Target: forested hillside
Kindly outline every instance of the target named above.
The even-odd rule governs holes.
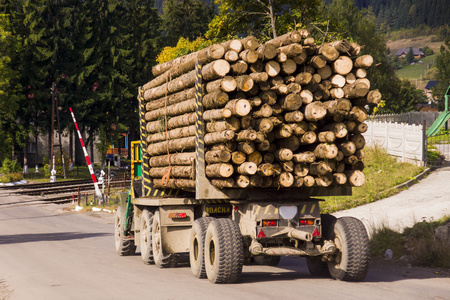
[[[160,13],[164,12],[163,11],[163,2],[168,1],[177,2],[181,3],[184,2],[188,2],[190,1],[178,0],[156,0],[156,5]],[[214,0],[199,0],[197,1],[202,1],[206,3],[208,6],[212,3],[210,2],[214,2]]]
[[[397,30],[403,28],[413,28],[423,24],[433,28],[448,24],[450,19],[450,1],[446,0],[355,0],[356,5],[361,8],[366,8],[371,7],[377,18],[377,23],[389,30]]]

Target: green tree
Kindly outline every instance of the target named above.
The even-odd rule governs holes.
[[[406,55],[406,60],[410,65],[414,60],[414,55],[413,50],[411,47]]]
[[[162,28],[165,33],[165,46],[175,46],[177,43],[180,37],[193,40],[196,38],[204,35],[208,29],[208,25],[212,18],[214,13],[213,6],[209,7],[206,4],[203,0],[165,0],[163,4],[163,19]]]
[[[206,35],[208,38],[221,40],[238,35],[253,35],[261,39],[270,39],[293,29],[297,26],[303,26],[310,21],[314,19],[315,12],[320,6],[321,0],[251,0],[247,1],[231,0],[216,0],[215,2],[219,8],[219,13],[214,18],[209,25],[209,29]]]
[[[450,38],[447,38],[445,42],[441,47],[438,56],[436,57],[435,66],[437,69],[436,79],[438,82],[436,86],[433,90],[433,95],[440,99],[444,99],[444,94],[447,90],[450,85]]]
[[[0,145],[0,161],[11,154],[15,141],[20,133],[22,124],[18,121],[18,117],[17,113],[20,107],[20,102],[24,97],[20,94],[21,88],[19,81],[19,72],[13,67],[13,61],[15,53],[20,52],[20,45],[18,37],[13,34],[10,21],[10,16],[5,14],[0,14],[0,138],[2,142]]]

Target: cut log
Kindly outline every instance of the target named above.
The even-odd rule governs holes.
[[[310,175],[305,175],[307,176],[303,177],[303,186],[308,187],[313,187],[315,185],[315,181],[314,177]]]
[[[356,80],[356,75],[355,77],[354,73],[349,73],[345,76],[346,80],[346,83],[349,84],[354,84]]]
[[[324,143],[331,143],[335,141],[336,137],[334,133],[335,132],[329,131],[323,131],[318,134],[318,138],[319,142]]]
[[[340,55],[338,50],[331,45],[326,43],[327,44],[324,44],[319,48],[318,53],[322,55],[328,62],[332,62],[336,60],[339,56]]]
[[[241,124],[241,128],[244,129],[253,129],[255,127],[256,121],[250,116],[248,115],[240,118]]]
[[[367,75],[367,70],[362,68],[359,68],[354,71],[356,78],[365,78]]]
[[[236,185],[241,188],[247,188],[249,186],[250,182],[249,177],[244,175],[240,175],[236,177],[235,180]]]
[[[281,71],[281,67],[279,63],[274,60],[270,60],[265,63],[264,71],[267,73],[269,77],[273,77],[277,76],[280,72]]]
[[[264,82],[268,80],[269,77],[267,73],[265,72],[260,72],[256,73],[250,73],[249,75],[252,80],[256,83]]]
[[[326,175],[315,177],[315,185],[321,187],[328,187],[332,184],[334,179],[332,175],[333,174],[326,174]]]
[[[307,85],[311,82],[312,78],[312,74],[305,72],[301,73],[299,73],[295,78],[295,82],[303,86],[306,85]]]
[[[324,80],[330,78],[332,75],[332,71],[330,66],[326,65],[325,66],[317,70],[317,72],[320,76],[322,80]]]
[[[360,53],[362,47],[358,44],[354,42],[349,45],[351,45],[350,54],[353,56],[358,56]]]
[[[309,172],[309,167],[304,163],[299,163],[294,165],[294,172],[293,172],[295,176],[301,177],[305,177]]]
[[[263,104],[260,108],[259,110],[255,110],[253,113],[253,117],[256,118],[267,118],[271,116],[273,111],[271,106],[267,104]]]
[[[350,171],[346,171],[345,173],[348,179],[348,182],[353,186],[357,187],[362,186],[365,182],[365,176],[363,172],[358,170],[354,170]]]
[[[292,174],[288,172],[282,172],[279,176],[275,177],[274,181],[277,186],[282,188],[286,188],[292,186],[294,182],[294,178]]]
[[[360,149],[364,148],[365,144],[366,144],[365,139],[363,135],[359,133],[355,134],[349,139],[355,144],[356,149]]]
[[[335,75],[333,75],[330,79],[330,81],[333,87],[337,87],[341,88],[345,86],[346,82],[346,80],[344,76],[337,74]]]
[[[303,115],[304,114],[299,111],[291,111],[293,112],[289,112],[285,113],[284,118],[285,122],[292,123],[297,123],[302,121],[304,117]]]
[[[244,116],[248,115],[251,110],[251,106],[249,101],[245,99],[237,99],[229,101],[226,105],[225,108],[229,109],[233,115],[240,116]]]
[[[254,50],[247,49],[239,53],[239,57],[248,64],[250,64],[255,63],[258,59],[258,53]]]
[[[313,93],[310,90],[304,89],[299,94],[302,99],[302,103],[305,105],[306,105],[313,102],[314,101],[314,97]]]
[[[237,91],[247,92],[251,90],[252,89],[254,85],[254,81],[253,80],[250,76],[246,75],[242,75],[242,76],[235,77],[235,79],[237,86]]]
[[[357,68],[370,68],[373,63],[373,57],[370,55],[364,55],[357,58],[356,59],[354,63],[354,66]]]
[[[245,162],[238,166],[237,166],[236,170],[239,174],[246,175],[252,175],[256,174],[257,169],[257,165],[255,163],[251,162]]]
[[[334,144],[325,143],[321,143],[316,146],[314,150],[314,154],[316,158],[321,159],[333,159],[337,156],[338,152],[338,147]]]
[[[297,64],[297,65],[301,65],[305,63],[307,59],[308,56],[306,52],[304,51],[303,53],[297,56],[292,58]]]
[[[314,162],[316,158],[315,157],[314,152],[309,151],[305,151],[305,152],[293,154],[293,158],[292,160],[296,163],[310,163]]]
[[[226,60],[231,63],[237,61],[239,58],[239,53],[234,50],[230,50],[226,52],[224,56],[225,60]]]
[[[287,93],[287,86],[284,84],[278,84],[280,85],[273,86],[269,89],[272,91],[273,91],[278,95],[286,95]]]
[[[329,44],[341,53],[345,54],[349,54],[349,53],[351,49],[351,45],[349,41],[345,39],[344,40],[338,41],[336,41]]]
[[[226,108],[221,108],[223,109],[215,109],[204,111],[203,114],[204,121],[220,120],[228,118],[232,116],[232,111]]]
[[[286,172],[292,173],[294,170],[294,163],[292,161],[288,161],[286,162],[282,162],[281,165],[283,171]]]
[[[353,63],[351,59],[349,57],[345,56],[340,56],[338,59],[333,62],[332,67],[334,72],[341,75],[345,75],[349,73],[352,69],[353,67]]]
[[[170,69],[175,66],[183,65],[186,62],[194,62],[200,60],[205,63],[219,59],[223,56],[225,52],[225,48],[221,45],[215,44],[203,49],[193,53],[180,57],[174,59],[170,61],[152,67],[152,72],[155,77],[160,75],[164,73]],[[188,69],[183,72],[189,71]]]
[[[301,33],[298,31],[293,31],[286,34],[277,37],[273,39],[266,42],[267,45],[267,43],[272,44],[277,48],[287,45],[295,43],[299,43],[302,39]]]
[[[273,105],[276,103],[277,99],[277,95],[275,92],[271,91],[265,91],[261,93],[259,95],[263,103],[265,103],[269,105]]]
[[[262,162],[262,156],[260,152],[256,151],[255,151],[248,155],[247,160],[249,162],[251,162],[257,165],[261,164]]]
[[[277,54],[277,48],[275,45],[271,44],[262,44],[264,45],[260,45],[257,49],[258,58],[263,61],[266,60],[272,60]]]
[[[231,130],[226,130],[212,133],[208,133],[204,135],[204,141],[206,145],[218,144],[219,143],[224,143],[233,139],[235,135],[235,132]]]
[[[284,75],[288,75],[292,74],[296,71],[297,67],[297,65],[294,60],[290,59],[287,59],[285,62],[281,63],[281,71]]]
[[[327,62],[326,58],[321,55],[316,55],[310,58],[309,64],[315,68],[315,69],[319,69],[325,67],[325,66],[327,63]]]
[[[317,121],[322,119],[326,116],[327,112],[326,108],[322,102],[312,102],[303,107],[305,108],[304,109],[303,113],[306,120],[311,121]]]
[[[170,177],[175,178],[188,178],[192,179],[194,174],[195,174],[195,169],[191,166],[172,166],[170,167],[154,167],[150,168],[149,172],[149,176],[153,178],[163,178],[165,174],[170,174]]]
[[[292,127],[287,124],[282,124],[278,126],[277,126],[273,131],[275,138],[279,139],[283,139],[287,138],[291,136],[293,132]]]
[[[187,166],[192,164],[195,159],[195,152],[186,152],[184,153],[174,153],[169,155],[155,156],[151,157],[149,160],[149,165],[152,167],[162,167],[172,165],[183,165]]]
[[[292,82],[287,85],[287,91],[288,93],[292,93],[299,94],[301,91],[301,85],[297,83],[293,82]]]
[[[260,97],[256,96],[251,98],[250,97],[249,101],[252,107],[256,107],[261,105],[262,103],[262,101]]]
[[[260,44],[256,38],[257,37],[251,36],[249,36],[244,38],[241,40],[242,46],[243,44],[244,49],[255,50],[259,47]]]
[[[350,115],[352,119],[357,121],[361,123],[365,121],[368,117],[368,113],[366,109],[364,107],[358,106],[353,106],[352,110],[350,111]]]
[[[169,95],[166,97],[158,98],[160,99],[155,99],[145,104],[146,111],[151,111],[169,105],[182,102],[189,99],[195,98],[195,88],[191,88],[184,90],[174,94]],[[144,94],[144,99],[145,101],[150,100],[145,98],[145,92]]]
[[[343,98],[345,95],[345,94],[342,88],[332,88],[334,89],[330,89],[330,95],[332,98],[339,99]]]
[[[220,189],[228,188],[232,188],[237,187],[233,178],[225,178],[221,179],[211,179],[211,184]]]
[[[325,162],[321,161],[319,162],[311,163],[309,167],[309,174],[314,175],[325,175],[331,172],[332,172],[332,170]]]
[[[249,186],[252,187],[261,187],[263,184],[263,177],[262,177],[258,175],[251,175],[253,176],[249,176],[249,182],[250,180]]]
[[[374,90],[373,90],[368,93],[366,99],[367,97],[367,103],[376,105],[380,103],[381,101],[382,96],[378,89]]]
[[[232,158],[231,158],[233,163],[237,165],[239,165],[246,161],[246,154],[242,152],[238,151],[236,151],[231,154]]]
[[[264,153],[263,157],[263,161],[266,163],[270,163],[271,164],[275,161],[275,157],[274,157],[273,153]]]
[[[249,141],[253,141],[256,139],[257,135],[255,130],[247,129],[248,130],[243,130],[239,131],[236,135],[236,141],[238,142]]]
[[[206,131],[209,132],[216,132],[225,130],[229,130],[238,131],[240,128],[240,121],[237,117],[233,116],[223,121],[218,121],[208,122],[206,125]]]
[[[369,87],[364,83],[360,83],[356,82],[355,84],[348,84],[343,87],[343,90],[346,98],[351,99],[363,97],[369,92]]]
[[[281,108],[286,111],[295,111],[299,109],[302,105],[303,98],[299,94],[291,93],[293,94],[285,95],[287,96],[281,98],[280,101]]]
[[[179,189],[191,191],[195,189],[196,180],[186,179],[169,179],[168,181],[164,181],[164,183],[161,178],[155,179],[157,178],[153,179],[153,186],[154,188],[163,189]]]
[[[294,123],[289,124],[293,130],[293,134],[300,136],[306,133],[308,129],[308,124],[304,121],[300,121],[302,122]]]
[[[191,125],[189,126],[188,126],[177,128],[167,131],[160,132],[149,135],[148,135],[146,139],[147,143],[153,143],[163,141],[167,139],[169,140],[173,140],[184,137],[194,136],[196,132],[196,130],[195,125]]]
[[[295,43],[293,43],[288,45],[280,47],[279,47],[277,51],[280,53],[285,53],[288,58],[292,58],[297,56],[301,54],[303,52],[303,48],[301,44]]]
[[[238,151],[242,152],[248,155],[255,151],[255,146],[253,142],[246,141],[248,142],[242,142],[238,143],[237,147]]]
[[[281,162],[288,161],[292,160],[293,156],[293,152],[289,149],[284,148],[280,148],[275,151],[274,154],[275,159]]]
[[[352,104],[351,103],[348,99],[342,98],[343,99],[339,99],[331,101],[324,102],[324,106],[325,106],[329,114],[334,115],[346,115],[350,112],[352,108]]]
[[[222,177],[225,178],[230,177],[233,173],[234,172],[233,165],[225,163],[220,163],[216,164],[210,164],[206,166],[205,170],[206,176],[213,178],[218,178]]]
[[[261,176],[272,176],[274,172],[273,165],[270,163],[261,163],[263,164],[259,164],[257,168],[257,174]]]
[[[294,176],[294,182],[292,186],[293,187],[302,187],[303,185],[303,177]]]
[[[350,141],[346,141],[339,144],[339,150],[342,151],[345,156],[349,156],[354,154],[356,150],[356,147],[354,143]]]
[[[239,53],[243,48],[242,42],[241,41],[236,39],[232,39],[222,43],[220,44],[224,47],[225,51],[233,50]]]
[[[245,61],[242,60],[238,60],[230,65],[231,72],[236,75],[243,74],[247,73],[248,65]]]
[[[235,91],[237,86],[236,82],[234,78],[230,76],[226,76],[224,77],[214,81],[208,82],[206,85],[206,91],[207,93],[211,93],[217,91],[217,90],[221,90],[225,92],[231,92]]]
[[[343,184],[347,183],[347,176],[343,173],[333,173],[334,182],[339,185],[343,185]]]
[[[228,94],[220,90],[217,90],[217,91],[204,95],[202,101],[203,106],[207,109],[223,107],[229,100],[229,98]],[[195,98],[194,100],[194,111],[195,109]]]
[[[317,136],[315,132],[313,131],[307,131],[306,133],[301,136],[300,141],[301,144],[304,145],[312,144],[316,142],[317,138]]]
[[[229,151],[225,150],[210,150],[212,151],[207,151],[205,154],[205,160],[208,164],[225,163],[229,162],[231,158],[231,154]]]

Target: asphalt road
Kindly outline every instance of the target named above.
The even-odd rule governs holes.
[[[82,214],[62,211],[61,206],[36,204],[31,197],[16,197],[0,194],[0,299],[216,299],[402,299],[450,299],[450,281],[449,272],[396,266],[384,261],[372,264],[366,279],[359,283],[340,282],[325,278],[314,278],[309,273],[304,259],[284,257],[278,267],[258,266],[244,266],[242,281],[236,284],[215,285],[206,280],[199,280],[194,278],[188,266],[170,269],[161,269],[143,264],[139,254],[129,257],[120,257],[115,253],[112,216],[105,213]]]

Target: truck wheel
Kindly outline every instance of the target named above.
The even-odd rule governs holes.
[[[337,220],[332,231],[329,234],[329,238],[335,242],[337,250],[332,256],[332,260],[328,262],[328,267],[330,274],[333,279],[348,281],[360,281],[364,279],[368,271],[370,254],[369,247],[369,239],[364,224],[358,219],[351,217],[342,217]]]
[[[275,266],[279,264],[281,257],[279,256],[265,256],[259,255],[261,256],[254,256],[253,258],[256,264],[260,265]]]
[[[330,277],[330,274],[328,268],[327,262],[322,261],[322,257],[321,256],[317,257],[306,257],[307,266],[310,273],[314,276],[326,277]],[[337,218],[332,215],[326,214],[321,214],[322,236],[322,241],[326,239],[330,234],[330,230],[331,232],[333,227],[334,229],[334,225],[337,219]]]
[[[148,210],[149,209],[144,209],[142,213],[140,225],[140,241],[141,255],[142,259],[145,264],[153,264],[154,262],[152,243],[152,233],[153,217],[153,213]]]
[[[213,283],[229,283],[239,281],[241,276],[244,258],[243,246],[243,242],[239,227],[232,219],[214,219],[208,226],[205,238],[205,266],[207,278]]]
[[[177,263],[177,255],[173,254],[166,255],[163,253],[162,244],[161,226],[160,215],[158,209],[154,214],[151,232],[152,240],[152,248],[154,261],[155,265],[161,268],[174,267]]]
[[[124,219],[124,215],[122,212],[122,208],[123,207],[119,206],[115,214],[115,248],[116,250],[119,255],[124,256],[134,255],[136,250],[136,246],[134,244],[134,240],[132,239],[126,239],[124,236],[123,231],[125,221]]]
[[[191,230],[190,241],[189,256],[190,264],[192,272],[196,278],[206,278],[205,263],[205,257],[204,253],[205,247],[205,237],[207,229],[209,224],[215,218],[207,217],[203,217],[196,220]]]

